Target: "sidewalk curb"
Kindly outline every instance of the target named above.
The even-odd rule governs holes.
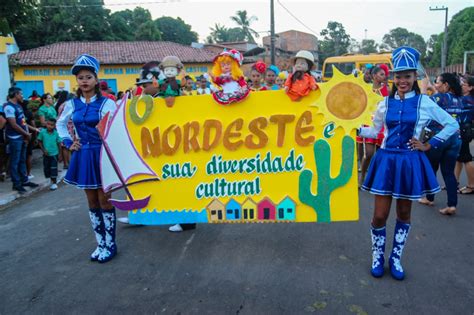
[[[19,199],[23,199],[28,197],[38,192],[49,188],[51,184],[50,179],[45,179],[39,182],[32,181],[38,184],[39,186],[33,189],[31,189],[27,187],[27,192],[23,194],[21,194],[18,192],[13,190],[9,193],[8,194],[4,194],[0,199],[0,208],[3,208],[7,206],[14,201]],[[60,184],[66,173],[66,171],[62,171],[62,172],[58,174],[57,181],[58,184]]]

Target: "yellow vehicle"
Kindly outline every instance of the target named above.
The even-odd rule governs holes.
[[[352,73],[356,70],[361,71],[365,70],[367,64],[373,64],[371,65],[382,64],[387,64],[390,70],[394,68],[391,61],[391,53],[384,52],[386,53],[375,53],[366,55],[360,54],[346,54],[342,56],[329,57],[324,61],[323,68],[323,81],[328,81],[333,75],[333,66],[343,73],[347,75]]]

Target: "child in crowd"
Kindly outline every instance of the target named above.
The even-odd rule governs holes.
[[[267,69],[265,76],[265,84],[268,90],[279,90],[281,85],[276,82],[276,81],[280,73],[280,71],[277,66],[274,65],[270,65]]]
[[[279,87],[279,89],[283,89],[284,87],[285,82],[287,78],[287,72],[285,71],[281,71],[278,75],[276,79],[275,80],[276,85],[280,86]]]
[[[43,160],[44,174],[46,178],[51,178],[51,184],[50,189],[55,190],[59,187],[57,186],[58,164],[58,156],[61,148],[60,146],[61,140],[56,129],[56,121],[53,117],[46,120],[46,129],[41,129],[41,130],[38,136],[38,142],[40,147],[43,152]]]
[[[251,91],[260,91],[267,90],[267,87],[261,84],[262,82],[262,77],[265,73],[266,69],[266,67],[265,63],[259,61],[252,65],[252,66],[250,74],[251,85],[250,86]]]
[[[182,89],[182,95],[188,96],[197,95],[197,91],[195,90],[194,89],[194,80],[192,76],[186,75],[185,78],[185,85]]]
[[[210,88],[208,86],[208,81],[205,75],[201,75],[199,79],[199,86],[197,89],[197,93],[198,95],[211,94]]]

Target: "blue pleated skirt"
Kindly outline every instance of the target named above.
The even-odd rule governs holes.
[[[419,200],[424,194],[431,194],[439,192],[440,188],[433,170],[425,154],[419,151],[394,151],[387,149],[379,149],[373,157],[365,180],[361,188],[373,194],[390,196],[399,199]]]
[[[97,189],[102,187],[100,171],[100,158],[101,144],[84,144],[79,151],[73,151],[69,167],[66,175],[63,181],[80,189]]]

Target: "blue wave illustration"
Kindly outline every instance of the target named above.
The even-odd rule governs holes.
[[[155,210],[142,213],[138,210],[136,213],[132,212],[129,213],[129,220],[130,224],[157,225],[163,225],[181,223],[208,223],[208,219],[207,212],[204,208],[201,211],[197,212],[183,210],[183,211],[174,210],[170,211],[165,210],[160,212]]]

